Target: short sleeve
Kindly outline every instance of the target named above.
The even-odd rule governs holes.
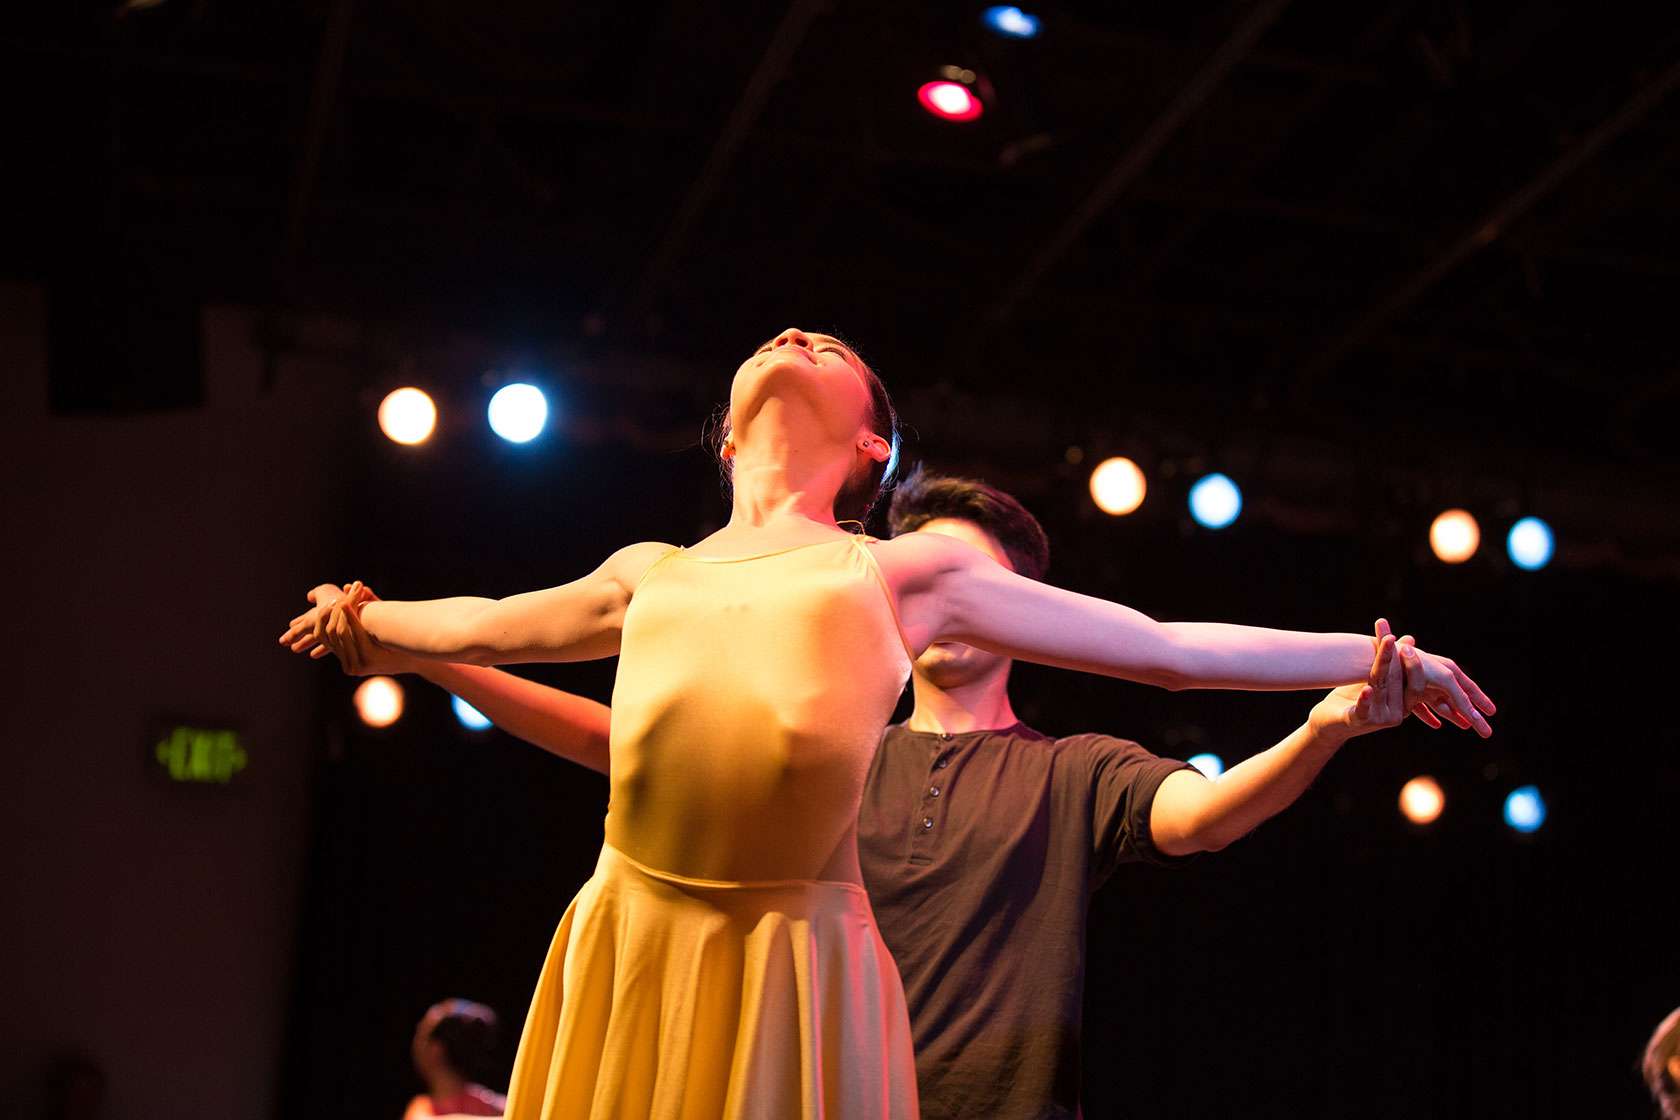
[[[1081,736],[1081,747],[1088,771],[1089,810],[1091,822],[1093,885],[1102,882],[1119,864],[1140,861],[1163,866],[1179,866],[1194,856],[1173,857],[1155,848],[1149,824],[1154,799],[1162,782],[1169,774],[1194,768],[1178,760],[1156,756],[1134,742],[1101,736]]]

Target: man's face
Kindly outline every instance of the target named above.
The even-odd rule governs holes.
[[[949,689],[972,683],[1008,664],[1008,658],[958,642],[939,642],[929,646],[915,663],[915,672],[937,688]],[[1005,568],[1012,571],[1013,567],[1001,544],[993,537],[972,522],[953,518],[939,518],[928,522],[915,531],[936,533],[959,539],[983,552]]]

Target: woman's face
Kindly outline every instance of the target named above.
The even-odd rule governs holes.
[[[872,408],[871,394],[862,362],[850,348],[831,336],[788,328],[761,346],[738,369],[730,398],[733,416],[741,416],[753,391],[777,392],[779,376],[791,375],[799,379],[797,384],[820,398],[821,411],[847,429],[846,436],[859,424],[867,424]]]

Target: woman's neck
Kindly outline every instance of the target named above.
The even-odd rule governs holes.
[[[733,474],[731,526],[746,528],[764,527],[791,520],[813,522],[832,527],[834,501],[854,464],[851,458],[830,453],[820,456],[804,455],[790,449],[784,454],[766,453],[755,448],[752,453],[738,451]]]
[[[801,396],[794,395],[790,398],[772,396],[752,406],[742,403],[734,432],[732,527],[762,527],[790,518],[832,525],[834,500],[856,467],[859,451],[854,441],[857,432],[836,426],[832,418],[816,413]]]
[[[759,485],[742,485],[743,478],[737,476],[729,526],[738,529],[756,529],[807,524],[831,528],[835,526],[833,511],[833,495],[824,488],[806,488],[790,483],[783,485],[778,480],[754,479]]]

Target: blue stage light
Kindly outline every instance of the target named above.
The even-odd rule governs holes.
[[[1210,780],[1217,780],[1224,773],[1224,763],[1218,755],[1210,752],[1204,752],[1193,756],[1186,761]]]
[[[1215,473],[1205,476],[1194,485],[1190,492],[1190,509],[1195,520],[1204,527],[1216,529],[1225,527],[1232,523],[1239,514],[1242,506],[1241,492],[1234,482],[1224,474]]]
[[[1039,19],[1015,6],[994,6],[985,10],[981,17],[983,23],[997,34],[1013,38],[1031,38],[1036,36],[1042,27]]]
[[[505,386],[496,392],[489,403],[488,414],[490,426],[501,438],[514,443],[524,443],[533,439],[542,432],[548,418],[548,404],[545,396],[535,385],[515,383]]]
[[[1520,519],[1509,532],[1507,543],[1509,556],[1516,565],[1527,570],[1537,570],[1548,564],[1554,552],[1554,538],[1551,530],[1545,521],[1533,516]]]
[[[1506,823],[1513,829],[1522,833],[1532,833],[1544,824],[1547,814],[1546,806],[1537,788],[1531,784],[1514,789],[1505,800],[1503,813]]]
[[[492,721],[486,717],[471,705],[457,696],[452,696],[452,706],[455,716],[462,725],[470,730],[483,730],[492,726]]]

